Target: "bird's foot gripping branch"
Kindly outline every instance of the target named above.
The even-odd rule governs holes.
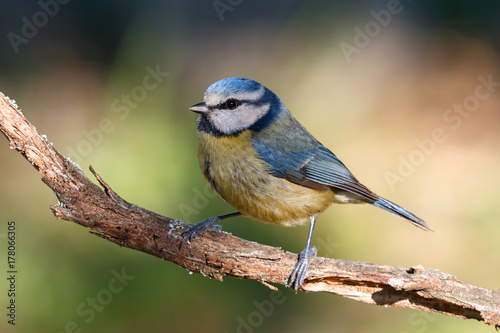
[[[272,288],[277,284],[285,285],[297,261],[297,254],[242,239],[223,232],[214,231],[206,232],[179,248],[182,233],[189,227],[187,223],[160,215],[127,202],[117,194],[93,171],[101,187],[89,180],[79,166],[61,155],[45,137],[39,134],[33,125],[26,119],[13,102],[0,93],[0,130],[6,137],[10,146],[24,156],[38,171],[43,182],[54,191],[56,204],[50,207],[57,218],[74,222],[90,229],[92,233],[104,239],[172,262],[188,270],[221,280],[225,276],[256,280]],[[417,266],[411,269],[316,257],[311,259],[307,276],[303,283],[303,290],[328,292],[371,304],[400,307],[440,313],[457,317],[477,319],[491,325],[500,326],[500,293],[461,282],[451,275]]]

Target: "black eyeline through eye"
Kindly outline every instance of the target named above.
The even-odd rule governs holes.
[[[225,109],[232,110],[236,108],[240,105],[240,101],[236,99],[228,99],[222,104],[222,108]]]

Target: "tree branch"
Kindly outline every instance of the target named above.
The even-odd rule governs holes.
[[[74,222],[90,229],[93,234],[122,246],[128,247],[172,262],[188,270],[221,280],[225,276],[257,280],[271,288],[276,289],[272,284],[287,284],[287,280],[297,261],[297,255],[281,249],[244,240],[224,232],[208,232],[194,239],[191,244],[185,244],[179,249],[181,234],[187,227],[187,223],[160,215],[125,201],[90,167],[103,189],[89,180],[79,166],[60,154],[44,136],[39,134],[34,127],[22,114],[14,103],[0,93],[0,131],[8,138],[11,149],[16,149],[38,170],[43,182],[53,190],[57,198],[57,204],[50,207],[57,218]],[[425,269],[421,266],[402,268],[318,257],[312,259],[304,286],[304,291],[320,291],[332,293],[367,303],[436,312],[461,318],[472,318],[500,327],[500,293],[461,282],[451,275],[432,269]]]

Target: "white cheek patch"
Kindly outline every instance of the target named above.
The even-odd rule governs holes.
[[[270,105],[268,102],[259,106],[245,104],[234,110],[217,110],[209,114],[210,119],[215,128],[228,135],[247,129],[253,125],[269,111]]]

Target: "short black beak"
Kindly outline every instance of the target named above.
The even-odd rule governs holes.
[[[205,114],[208,113],[209,110],[208,109],[204,102],[202,102],[197,104],[196,104],[190,107],[189,109],[194,112],[201,114]]]

